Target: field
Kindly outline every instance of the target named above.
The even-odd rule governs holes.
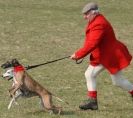
[[[83,7],[89,0],[0,0],[0,64],[10,59],[17,58],[24,66],[30,65],[37,64],[60,58],[70,55],[77,49],[82,45],[84,38],[84,30],[86,23],[83,18],[81,11]],[[77,65],[74,61],[67,59],[53,63],[33,69],[28,71],[31,76],[37,81],[47,88],[52,92],[64,100],[69,102],[71,106],[69,106],[54,99],[55,104],[58,104],[59,106],[63,106],[64,113],[61,115],[49,115],[49,113],[43,112],[40,107],[38,98],[24,99],[20,99],[19,104],[21,105],[14,105],[9,111],[7,108],[10,98],[9,99],[8,89],[11,85],[11,81],[5,81],[0,76],[0,118],[60,118],[127,118],[133,118],[133,102],[130,97],[128,93],[117,87],[113,86],[109,75],[107,70],[100,74],[99,78],[97,78],[98,88],[98,93],[99,111],[80,111],[78,108],[79,104],[82,100],[86,99],[86,91],[87,91],[84,73],[88,65],[88,57],[86,57],[82,64]],[[110,21],[114,28],[117,38],[126,44],[132,55],[133,53],[133,32],[133,25],[132,21],[133,17],[132,9],[133,1],[131,0],[94,0],[99,4],[101,13],[105,15],[108,20]],[[133,83],[133,72],[132,74],[133,66],[133,62],[124,72],[128,79]],[[4,71],[0,68],[0,75]]]

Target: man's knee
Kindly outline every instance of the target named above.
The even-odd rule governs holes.
[[[126,80],[122,78],[114,78],[116,79],[112,79],[112,81],[113,85],[121,87],[125,82],[126,84]]]
[[[114,79],[112,79],[112,84],[115,86],[119,86],[119,82]]]
[[[96,76],[93,72],[93,70],[88,69],[85,71],[85,75],[86,79],[92,78],[96,78]]]

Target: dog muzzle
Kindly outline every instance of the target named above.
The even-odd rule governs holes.
[[[8,80],[9,80],[13,78],[13,69],[9,69],[1,76],[4,78]]]

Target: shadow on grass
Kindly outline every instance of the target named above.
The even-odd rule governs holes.
[[[36,115],[43,114],[47,113],[45,114],[49,114],[49,113],[43,110],[38,110],[36,111],[32,111],[25,113],[28,115],[32,115],[30,114]],[[71,115],[75,114],[75,111],[62,111],[60,115]]]
[[[71,115],[75,114],[75,111],[64,111],[60,114],[63,115]]]
[[[133,108],[119,108],[115,109],[102,109],[98,110],[99,112],[102,111],[100,112],[109,111],[110,112],[111,110],[111,112],[115,111],[119,111],[117,112],[122,111],[133,111]]]
[[[66,111],[62,111],[60,115],[62,116],[65,115],[67,116],[72,115],[79,113],[83,112],[81,113],[88,112],[93,112],[97,113],[102,112],[113,112],[118,111],[116,112],[129,111],[133,111],[133,108],[127,108],[125,109],[120,108],[116,109],[102,109],[91,111],[93,110],[74,110],[76,111],[72,110]],[[37,116],[42,114],[46,114],[49,115],[51,114],[43,110],[37,110],[35,111],[30,111],[25,114],[29,115],[33,114],[31,115],[37,115]],[[53,115],[57,115],[59,114],[55,114]]]

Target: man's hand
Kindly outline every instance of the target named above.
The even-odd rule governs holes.
[[[75,53],[71,55],[70,59],[77,60],[75,54]]]

